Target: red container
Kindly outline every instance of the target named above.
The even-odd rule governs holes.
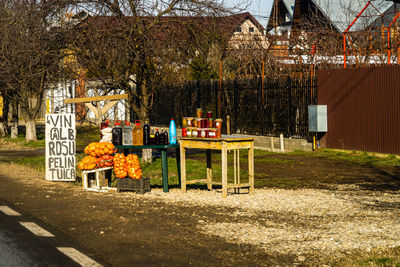
[[[210,119],[212,118],[212,111],[208,111],[207,114],[207,118]]]
[[[187,137],[187,129],[186,128],[182,128],[182,137]]]

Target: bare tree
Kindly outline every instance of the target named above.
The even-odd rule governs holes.
[[[26,141],[36,140],[36,118],[41,108],[46,87],[48,83],[59,78],[59,74],[60,60],[62,56],[61,49],[63,45],[62,36],[62,28],[56,27],[54,18],[61,12],[60,5],[61,1],[17,0],[12,1],[8,1],[1,6],[2,14],[3,26],[1,30],[2,34],[2,48],[0,51],[0,80],[8,90],[4,96],[18,103],[25,121],[26,131]]]
[[[128,0],[118,1],[99,0],[90,2],[92,9],[88,11],[91,16],[77,29],[79,33],[70,48],[75,50],[82,68],[87,69],[88,77],[92,77],[97,79],[110,89],[116,88],[124,90],[129,96],[129,104],[136,116],[142,120],[148,120],[152,102],[151,100],[158,86],[167,81],[182,81],[187,74],[188,66],[197,55],[206,53],[202,49],[206,44],[205,24],[210,22],[203,19],[227,14],[229,10],[223,4],[216,1],[202,0],[198,1],[186,0],[162,1],[136,1]]]

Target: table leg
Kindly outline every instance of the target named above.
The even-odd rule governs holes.
[[[180,149],[178,148],[174,149],[176,150],[176,159],[177,167],[178,177],[179,187],[181,187],[181,166],[180,153]]]
[[[208,190],[212,190],[212,152],[209,148],[206,152],[207,162],[207,184]]]
[[[87,173],[83,173],[82,176],[83,184],[82,182],[83,186],[83,189],[87,189],[88,187],[88,175]]]
[[[227,150],[225,142],[223,142],[222,145],[221,155],[222,165],[222,187],[223,197],[226,198],[227,196]]]
[[[161,150],[162,166],[162,174],[163,188],[163,192],[165,193],[169,192],[168,183],[168,164],[167,153],[167,149],[163,149]]]
[[[123,153],[126,157],[129,153],[129,149],[125,148],[123,149]]]
[[[185,160],[186,156],[185,153],[185,149],[181,142],[180,147],[180,158],[181,176],[181,191],[184,193],[186,193],[186,164]]]
[[[249,172],[249,182],[250,186],[249,190],[249,194],[253,194],[254,190],[254,149],[253,144],[252,144],[249,150],[248,155],[248,160],[249,168],[248,166]]]

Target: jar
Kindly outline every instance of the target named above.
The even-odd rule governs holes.
[[[196,118],[197,126],[197,128],[202,128],[202,119],[200,118]]]
[[[209,138],[216,138],[216,131],[214,130],[209,130]]]
[[[187,123],[187,127],[194,127],[193,122],[193,117],[186,117]]]
[[[189,127],[187,130],[187,137],[192,137],[192,131]]]
[[[212,118],[212,111],[207,111],[207,118],[210,119]]]
[[[188,119],[187,121],[188,118],[187,117],[183,117],[182,120],[182,128],[184,128],[188,127]]]
[[[182,137],[187,137],[187,128],[182,128]]]
[[[201,138],[206,138],[206,129],[202,129],[201,132]]]
[[[209,134],[209,129],[205,129],[205,138],[209,138],[210,137]]]
[[[222,121],[224,120],[220,119],[215,119],[215,128],[219,129],[220,131],[222,128]]]
[[[208,128],[215,128],[214,125],[214,120],[211,118],[209,118],[208,121]]]
[[[216,132],[216,138],[221,138],[221,129],[217,129]]]
[[[198,118],[202,118],[202,108],[197,108],[196,111],[196,117]]]

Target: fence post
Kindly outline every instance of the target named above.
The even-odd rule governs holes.
[[[288,80],[288,93],[289,107],[288,124],[289,124],[288,131],[288,135],[289,137],[292,136],[293,120],[292,122],[293,115],[292,98],[292,87],[291,85],[292,81],[289,75]]]
[[[263,78],[261,78],[260,81],[260,99],[259,104],[260,122],[260,135],[263,136],[264,134],[264,100],[263,83]]]

